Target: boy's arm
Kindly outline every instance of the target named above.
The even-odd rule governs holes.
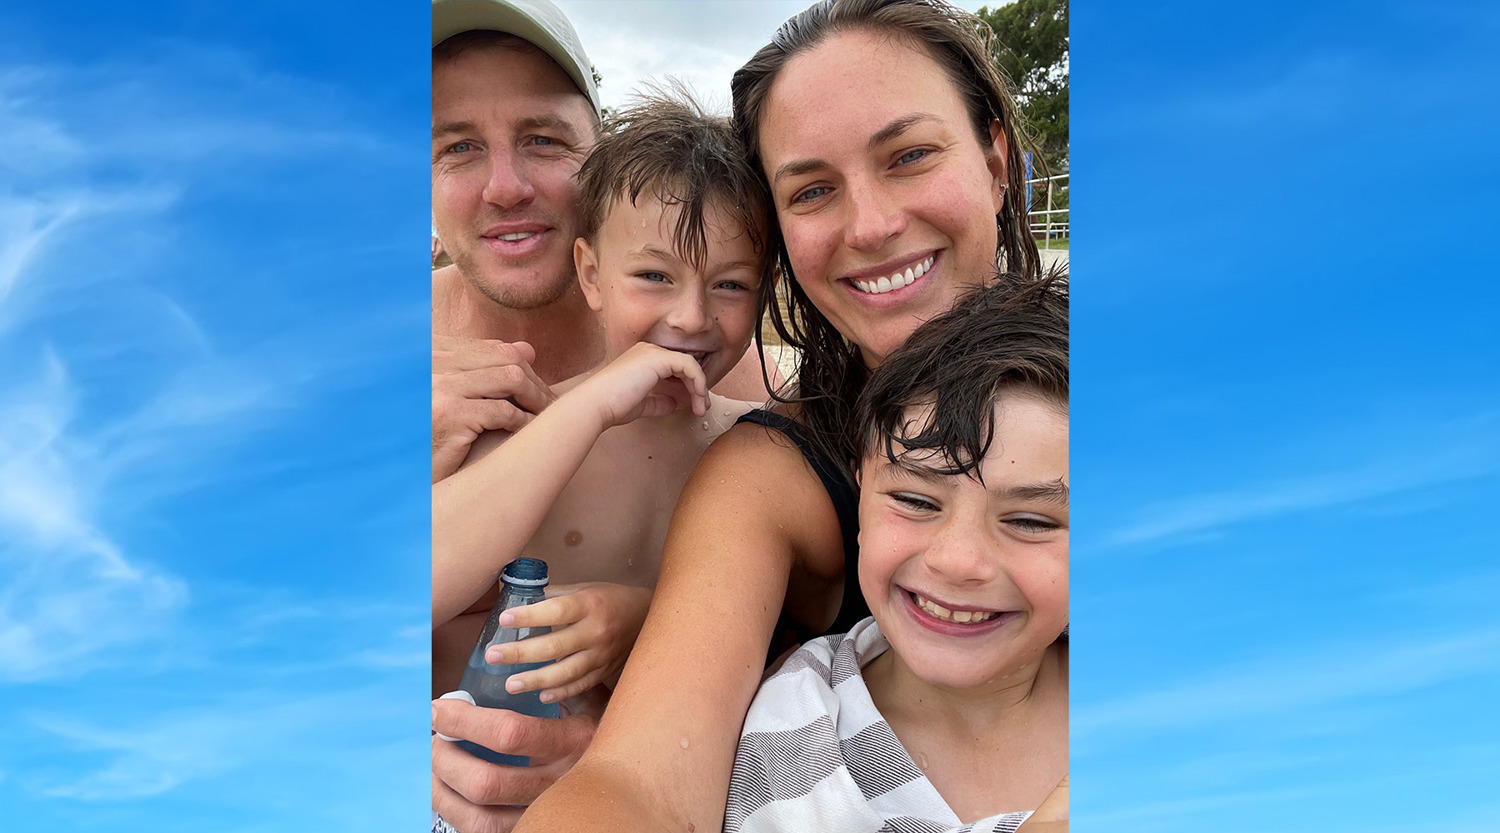
[[[604,430],[643,416],[661,416],[689,403],[699,415],[707,410],[707,389],[701,368],[691,357],[642,342],[560,398],[483,459],[433,485],[433,546],[432,550],[433,624],[442,624],[463,611],[493,583],[504,566],[520,554]],[[661,381],[677,377],[686,385],[681,400],[652,391]]]

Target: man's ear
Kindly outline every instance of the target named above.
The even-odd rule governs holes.
[[[986,152],[987,165],[992,176],[992,199],[995,213],[999,214],[1003,207],[1008,179],[1008,142],[1002,123],[997,119],[992,119],[989,126],[990,145]]]
[[[589,307],[596,312],[602,311],[601,295],[598,284],[598,265],[595,251],[585,238],[580,237],[575,240],[574,249],[575,271]]]

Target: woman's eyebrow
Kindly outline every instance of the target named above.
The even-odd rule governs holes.
[[[936,117],[925,113],[914,113],[894,120],[873,134],[867,144],[872,150],[884,143],[898,137],[918,122],[935,118]]]
[[[798,176],[827,167],[828,163],[821,159],[810,159],[785,163],[778,168],[772,179],[772,183],[778,182],[785,177]]]

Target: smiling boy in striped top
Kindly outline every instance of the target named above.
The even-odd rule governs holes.
[[[960,300],[952,310],[926,323],[878,369],[860,400],[860,586],[873,614],[844,635],[819,638],[798,649],[761,687],[746,718],[732,776],[725,823],[727,833],[775,831],[1002,831],[1066,829],[1068,659],[1068,352],[1066,279],[1030,282],[1004,276]]]

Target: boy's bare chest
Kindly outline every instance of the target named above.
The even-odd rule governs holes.
[[[606,432],[558,498],[525,549],[525,555],[548,560],[553,584],[602,581],[653,588],[659,570],[661,553],[673,509],[699,451],[680,443],[652,444],[621,430]]]

